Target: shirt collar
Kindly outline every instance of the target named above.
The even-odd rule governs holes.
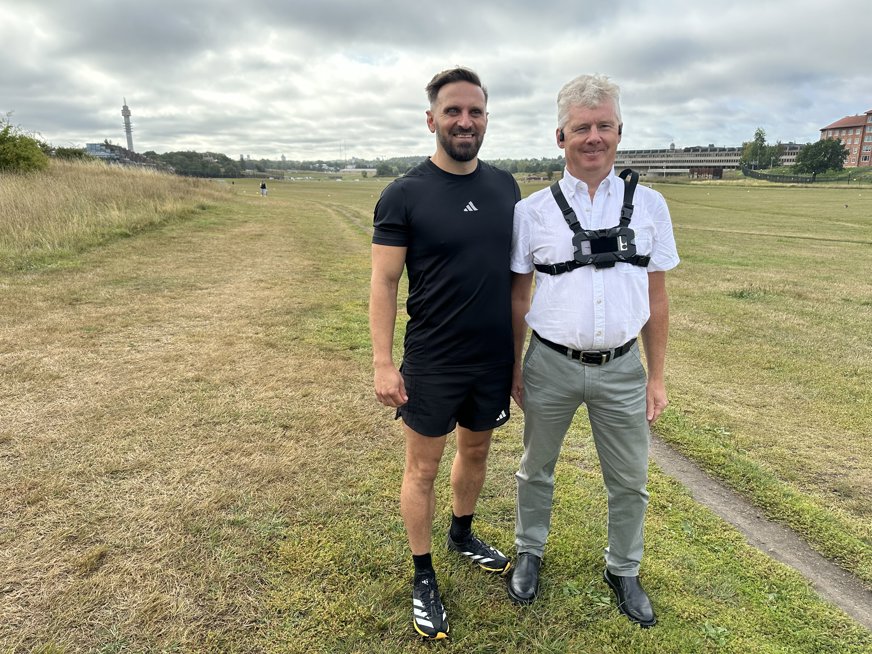
[[[586,183],[576,178],[565,167],[563,177],[560,185],[564,193],[568,198],[573,196],[577,193],[585,195],[589,194],[589,189]],[[598,191],[601,189],[608,194],[614,186],[617,177],[613,166],[609,174],[600,184]]]

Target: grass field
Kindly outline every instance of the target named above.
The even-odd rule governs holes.
[[[411,637],[408,603],[410,568],[397,501],[402,464],[401,429],[372,397],[367,315],[371,210],[384,181],[272,183],[267,199],[258,195],[256,181],[190,187],[177,211],[125,237],[43,252],[30,243],[31,264],[6,267],[0,282],[0,652],[418,652],[423,647]],[[670,277],[673,323],[668,368],[672,406],[658,427],[663,436],[869,582],[872,547],[869,516],[872,418],[869,401],[872,235],[872,201],[837,190],[669,184],[661,187],[671,206],[683,263]],[[452,624],[451,652],[516,652],[870,652],[872,635],[817,598],[800,576],[747,546],[736,532],[693,502],[685,490],[653,467],[644,577],[662,624],[642,632],[618,615],[600,577],[606,505],[596,461],[581,415],[564,449],[540,602],[523,609],[508,603],[502,581],[484,576],[436,547],[434,555]],[[497,434],[476,525],[484,537],[511,551],[514,497],[513,475],[521,452],[521,419],[517,416]],[[439,481],[435,544],[441,543],[449,516],[446,468]],[[12,215],[9,205],[0,202],[0,234]]]
[[[669,365],[673,410],[659,427],[660,433],[705,464],[708,469],[748,495],[769,514],[801,531],[816,547],[872,584],[872,392],[867,379],[872,366],[872,278],[866,273],[872,266],[872,193],[854,190],[817,188],[735,189],[687,186],[663,186],[674,217],[684,264],[671,276],[673,311]]]

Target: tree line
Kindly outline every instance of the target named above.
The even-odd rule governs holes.
[[[336,172],[347,166],[348,161],[332,160],[299,161],[287,160],[283,157],[279,161],[264,159],[253,161],[240,155],[238,162],[221,153],[181,151],[160,154],[147,150],[141,157],[159,167],[170,167],[176,174],[205,177],[241,177],[252,172],[267,174],[271,171],[317,171]],[[47,168],[50,157],[65,159],[81,159],[90,158],[84,149],[56,147],[12,124],[8,115],[0,117],[0,172],[32,172]],[[793,168],[796,173],[816,175],[831,170],[842,170],[849,152],[838,139],[826,139],[804,145],[799,151]],[[762,170],[780,166],[783,147],[780,143],[768,144],[764,128],[757,128],[751,141],[743,143],[741,163],[743,167]],[[564,158],[494,159],[487,162],[514,174],[544,174],[550,178],[564,168]],[[423,156],[407,157],[371,160],[352,158],[351,165],[357,168],[375,169],[378,177],[393,177],[404,174],[423,160]]]
[[[793,171],[800,174],[810,174],[814,177],[818,174],[833,170],[838,171],[844,169],[844,163],[848,156],[848,149],[837,139],[824,139],[812,143],[808,143],[799,150],[793,167]],[[757,127],[752,141],[744,142],[742,148],[741,166],[752,169],[763,170],[780,166],[780,161],[784,148],[781,143],[770,144],[766,143],[766,134],[763,128]]]

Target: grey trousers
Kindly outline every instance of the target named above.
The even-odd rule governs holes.
[[[643,524],[649,497],[646,490],[650,433],[646,417],[646,375],[637,345],[624,355],[599,366],[583,364],[549,348],[532,336],[524,363],[524,400],[525,408],[524,451],[516,477],[517,483],[516,548],[518,553],[527,552],[542,556],[550,527],[555,467],[565,435],[578,408],[586,404],[608,498],[608,546],[605,551],[606,566],[614,575],[633,576],[638,575],[643,551]]]

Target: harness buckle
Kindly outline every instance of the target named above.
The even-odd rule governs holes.
[[[581,353],[581,362],[586,364],[599,365],[606,363],[611,359],[612,351],[608,350],[603,351],[585,351]]]

